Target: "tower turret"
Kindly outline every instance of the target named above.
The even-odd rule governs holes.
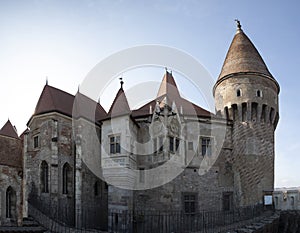
[[[214,94],[217,114],[221,115],[231,121],[233,126],[232,143],[232,157],[230,158],[233,166],[236,197],[238,201],[238,205],[246,205],[260,203],[263,199],[263,195],[265,191],[272,191],[274,186],[274,133],[279,119],[278,108],[278,103],[279,85],[270,72],[256,48],[241,28],[239,21],[237,20],[238,25],[237,30],[229,49],[220,74],[213,90]]]

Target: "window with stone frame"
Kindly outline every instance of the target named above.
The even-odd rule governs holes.
[[[15,218],[16,204],[16,193],[11,186],[9,186],[6,191],[6,218]]]
[[[67,163],[65,163],[63,167],[63,178],[62,176],[63,180],[62,185],[63,186],[62,193],[65,194],[71,194],[73,183],[72,180],[73,180],[72,177],[72,170],[71,166]]]
[[[201,152],[202,156],[211,156],[212,154],[212,138],[210,137],[201,137]]]
[[[182,197],[183,211],[185,214],[189,214],[191,215],[196,213],[197,211],[197,193],[182,193]]]
[[[173,153],[176,153],[174,152],[178,151],[180,143],[180,139],[175,137],[169,136],[169,151]]]
[[[39,136],[37,135],[33,137],[33,146],[34,148],[38,148],[39,146]]]
[[[48,193],[49,191],[49,181],[48,183],[49,175],[49,170],[48,165],[46,161],[42,161],[41,166],[40,174],[41,190],[42,193]]]
[[[109,137],[110,149],[110,154],[116,154],[121,152],[121,147],[120,136],[118,135],[114,135]]]

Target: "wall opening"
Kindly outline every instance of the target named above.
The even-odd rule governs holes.
[[[63,194],[70,194],[70,193],[72,190],[72,169],[68,163],[65,163],[63,167],[63,183],[62,181],[63,187]]]
[[[49,191],[49,181],[48,183],[49,175],[49,169],[48,165],[46,161],[42,161],[41,166],[40,176],[41,188],[41,192],[44,193],[48,193]]]
[[[232,112],[233,120],[238,120],[238,109],[237,104],[233,104],[232,106],[232,110],[233,114]]]
[[[274,117],[275,113],[274,108],[271,108],[269,116],[269,121],[272,125]]]
[[[16,194],[12,187],[10,186],[9,186],[6,191],[6,218],[16,219]]]
[[[266,122],[266,118],[267,112],[266,114],[267,109],[267,105],[263,104],[262,107],[261,118],[261,122],[265,123]]]
[[[258,104],[254,102],[251,104],[251,119],[253,122],[257,121],[257,112]]]
[[[243,122],[247,121],[247,103],[242,103],[242,120]]]

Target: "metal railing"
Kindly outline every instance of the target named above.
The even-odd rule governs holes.
[[[230,211],[205,211],[192,214],[186,214],[180,211],[176,212],[137,211],[110,211],[109,216],[109,232],[128,233],[150,233],[154,232],[161,233],[177,233],[203,232],[207,233],[210,232],[214,233],[219,232],[227,232],[225,231],[235,229],[245,224],[245,221],[250,220],[254,220],[262,215],[266,211],[262,205],[257,205],[255,206],[249,206]]]

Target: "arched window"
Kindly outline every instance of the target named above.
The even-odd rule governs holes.
[[[49,191],[49,186],[48,182],[49,176],[49,170],[48,165],[46,161],[42,161],[41,166],[41,171],[40,175],[41,183],[41,192],[44,193],[48,193]]]
[[[257,98],[258,97],[262,97],[262,91],[261,90],[257,90],[256,93]]]
[[[63,188],[63,194],[70,194],[70,193],[72,189],[72,169],[68,163],[65,163],[63,167],[63,175],[62,179],[63,178],[62,182]]]
[[[241,95],[241,90],[239,89],[235,92],[237,93],[237,97],[240,97]]]
[[[15,191],[11,188],[13,187],[9,186],[6,191],[6,218],[15,218],[16,204],[16,196]]]

